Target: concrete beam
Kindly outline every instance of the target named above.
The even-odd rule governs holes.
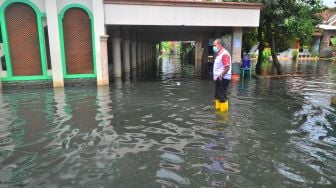
[[[113,25],[152,25],[183,26],[219,26],[234,27],[259,27],[260,7],[256,7],[240,9],[228,7],[206,7],[170,6],[135,4],[105,4],[105,12],[106,24]],[[220,19],[208,19],[210,18],[222,18]],[[175,1],[172,3],[176,3],[179,1]]]
[[[218,33],[231,33],[233,29],[226,27],[199,27],[195,26],[191,27],[183,26],[130,26],[130,30],[135,32],[139,34],[143,37],[144,40],[153,42],[168,41],[193,41],[197,40],[198,36],[203,34],[204,33],[212,33],[215,31],[221,31]]]

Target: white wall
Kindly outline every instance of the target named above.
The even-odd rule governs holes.
[[[92,13],[92,5],[91,1],[93,0],[58,0],[58,12],[62,11],[62,9],[66,6],[70,4],[81,4],[88,8]]]
[[[156,25],[183,26],[181,25],[190,26],[217,26],[240,27],[258,27],[260,11],[259,9],[244,9],[222,8],[194,7],[182,7],[162,6],[140,5],[105,4],[105,24],[114,25]]]
[[[38,7],[41,12],[45,13],[45,7],[44,0],[29,0],[32,2]]]
[[[28,0],[26,1],[31,1],[32,2],[38,7],[40,11],[44,13],[45,11],[45,7],[44,0]],[[7,0],[0,0],[0,7],[5,1],[9,1]]]

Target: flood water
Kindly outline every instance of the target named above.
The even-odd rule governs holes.
[[[116,188],[195,187],[266,187],[336,187],[336,108],[330,105],[330,97],[336,94],[336,64],[329,62],[313,62],[285,63],[284,70],[301,76],[290,77],[238,80],[233,80],[229,91],[230,111],[225,114],[215,112],[213,104],[213,82],[209,80],[194,78],[192,65],[181,66],[178,59],[164,59],[156,74],[132,81],[116,82],[109,87],[92,87],[88,86],[60,89],[7,89],[0,94],[0,187],[111,187]]]

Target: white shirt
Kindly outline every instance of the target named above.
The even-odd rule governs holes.
[[[224,49],[222,49],[216,57],[215,60],[213,67],[213,79],[216,80],[217,80],[220,74],[224,72],[225,67],[222,60],[224,55],[228,55],[230,59],[230,68],[228,72],[223,76],[224,79],[231,80],[232,70],[232,62],[231,57],[228,51]]]

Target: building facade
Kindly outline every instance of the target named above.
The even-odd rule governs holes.
[[[257,27],[259,23],[260,4],[232,3],[186,1],[152,0],[129,0],[125,1],[111,0],[0,0],[0,27],[1,31],[0,50],[1,63],[0,70],[0,83],[4,82],[40,80],[52,80],[54,87],[63,87],[65,80],[90,78],[97,80],[97,85],[108,85],[110,77],[121,77],[133,71],[138,72],[148,71],[157,54],[156,44],[165,40],[194,40],[197,44],[196,54],[200,70],[202,68],[206,51],[204,43],[211,37],[218,37],[229,33],[232,37],[233,62],[240,62],[242,36],[244,28]]]

